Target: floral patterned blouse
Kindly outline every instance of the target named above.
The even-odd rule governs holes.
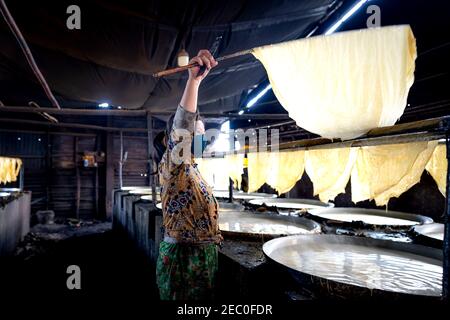
[[[219,243],[223,240],[218,227],[218,203],[214,196],[211,189],[201,175],[196,164],[191,157],[180,163],[174,160],[177,156],[177,147],[184,143],[190,153],[194,126],[197,113],[189,112],[179,106],[176,112],[168,141],[168,146],[159,166],[159,175],[161,187],[161,195],[163,215],[163,222],[165,229],[165,239],[169,238],[181,243]]]

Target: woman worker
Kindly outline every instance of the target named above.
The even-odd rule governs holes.
[[[201,83],[208,73],[217,63],[208,50],[200,50],[197,56],[192,59],[189,63],[196,62],[202,67],[196,67],[189,69],[189,77],[180,103],[174,116],[169,120],[166,133],[156,136],[154,143],[159,163],[159,173],[163,214],[163,223],[165,231],[164,240],[160,244],[159,255],[157,263],[157,281],[161,300],[207,300],[212,298],[218,263],[217,246],[222,240],[218,226],[218,204],[213,195],[212,190],[201,176],[193,159],[189,157],[180,163],[179,159],[180,153],[179,146],[187,143],[189,147],[183,149],[182,153],[191,150],[190,146],[195,135],[204,134],[204,125],[198,120],[197,104],[198,90]]]

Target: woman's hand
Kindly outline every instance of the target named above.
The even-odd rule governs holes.
[[[208,50],[200,50],[197,55],[197,56],[191,59],[189,63],[193,63],[195,62],[200,66],[198,67],[194,67],[189,69],[189,80],[192,81],[199,83],[205,78],[211,69],[218,65],[218,61],[217,63],[214,58]],[[199,74],[200,70],[203,66],[206,68],[202,74]]]
[[[197,108],[198,92],[199,86],[202,80],[206,77],[210,70],[218,64],[208,50],[200,50],[197,56],[192,59],[189,63],[195,62],[199,64],[199,67],[194,67],[189,69],[189,79],[186,85],[180,104],[186,111],[191,112],[196,112]],[[206,68],[203,73],[199,75],[200,70],[203,66]]]

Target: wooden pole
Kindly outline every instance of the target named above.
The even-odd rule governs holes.
[[[46,177],[45,176],[46,188],[46,210],[49,210],[50,196],[50,189],[51,161],[51,149],[50,151],[51,145],[51,141],[50,134],[47,132],[45,143],[46,143],[45,167]]]
[[[81,188],[80,174],[80,170],[77,159],[78,155],[78,137],[74,137],[74,160],[76,175],[76,219],[80,218],[79,210],[80,211]]]
[[[120,131],[120,154],[119,171],[119,187],[122,188],[123,186],[123,133],[124,132]]]
[[[45,112],[36,112],[45,119],[49,121],[54,123],[58,123],[58,120],[47,113]],[[32,101],[28,104],[32,107],[36,107],[34,108],[40,109],[40,106],[36,103]]]
[[[95,169],[95,214],[96,218],[99,218],[99,169],[98,164]],[[101,151],[100,140],[99,134],[98,136],[97,134],[95,138],[96,144],[96,150],[97,154]]]
[[[199,66],[197,63],[192,63],[185,66],[178,67],[172,68],[154,73],[153,76],[157,78],[174,74],[181,72],[182,72],[191,68]],[[248,49],[250,50],[245,50],[234,53],[220,57],[214,59],[218,62],[224,61],[233,58],[245,55],[252,53],[253,49]]]
[[[111,132],[107,132],[106,135],[106,166],[105,189],[105,203],[106,219],[110,221],[112,217],[113,205],[113,200],[114,178],[114,166],[113,157],[114,141],[114,137]],[[108,125],[110,125],[113,119],[108,118]]]
[[[152,117],[149,113],[147,116],[148,142],[148,171],[149,185],[151,186],[152,190],[152,199],[153,203],[156,203],[156,177],[152,175],[154,166],[152,154],[153,150],[153,138],[154,140],[153,131],[153,119]]]

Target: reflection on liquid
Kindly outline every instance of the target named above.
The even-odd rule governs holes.
[[[426,234],[426,236],[431,237],[431,238],[443,241],[444,237],[444,233],[442,232],[437,231],[433,232],[430,232]]]
[[[272,198],[276,198],[275,194],[254,193],[247,193],[240,191],[234,191],[233,194],[233,198],[236,199],[246,199],[244,200],[253,199]],[[213,193],[214,197],[219,198],[229,198],[229,191],[227,190],[213,190]]]
[[[429,224],[418,226],[417,226],[413,229],[420,234],[424,235],[424,236],[432,238],[438,240],[443,241],[444,237],[444,224],[436,223],[432,223],[434,224]]]
[[[288,221],[279,221],[255,214],[243,212],[224,212],[219,215],[219,227],[222,231],[264,234],[290,235],[301,234],[307,234],[311,233],[310,228],[299,223]]]
[[[271,258],[278,262],[298,271],[339,282],[369,288],[404,293],[431,296],[440,296],[442,283],[442,267],[440,261],[409,253],[380,248],[346,244],[328,244],[318,244],[313,247],[294,245],[277,248],[271,254]]]

